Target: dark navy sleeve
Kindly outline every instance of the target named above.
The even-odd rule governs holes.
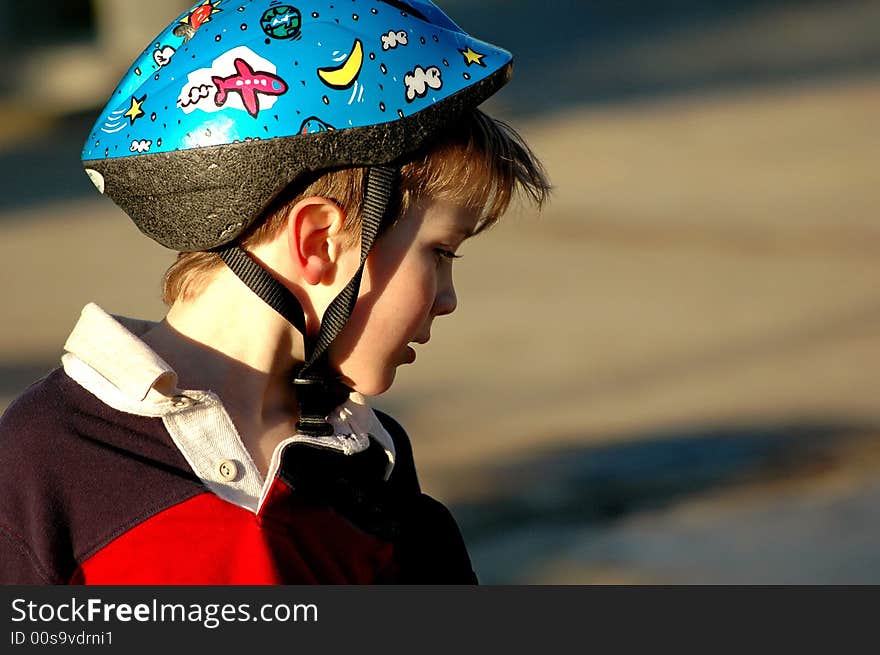
[[[451,512],[440,502],[421,492],[417,476],[411,443],[404,429],[392,417],[377,411],[377,416],[393,438],[396,451],[395,468],[389,481],[401,508],[401,531],[395,542],[400,566],[401,582],[408,584],[462,584],[469,585],[478,583],[462,534]]]
[[[50,513],[54,504],[51,497],[43,493],[44,485],[34,479],[34,470],[48,472],[40,455],[32,447],[35,432],[42,429],[41,419],[53,409],[44,403],[43,391],[47,384],[45,378],[30,387],[0,416],[0,584],[53,584],[59,581],[57,574],[53,571],[51,559],[41,555],[37,535],[50,533],[54,526],[36,524],[34,518],[38,511]]]
[[[163,509],[202,492],[203,487],[171,440],[160,418],[129,414],[110,408],[58,369],[25,391],[0,418],[0,583],[68,583],[79,565],[119,536]]]
[[[30,548],[15,532],[14,527],[0,522],[0,584],[7,585],[38,585],[51,584],[55,581],[50,578],[49,574],[43,571],[39,565],[36,557]]]
[[[413,450],[407,433],[394,418],[380,411],[375,411],[377,416],[393,440],[395,448],[395,465],[389,483],[397,494],[417,494],[421,492],[414,461]]]
[[[405,584],[444,584],[473,585],[478,583],[466,546],[457,523],[449,510],[440,502],[424,494],[420,494],[410,507],[398,545],[400,556],[402,580]]]

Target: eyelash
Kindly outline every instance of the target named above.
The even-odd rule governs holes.
[[[449,250],[441,248],[435,248],[435,253],[442,257],[447,258],[445,259],[453,260],[462,258],[462,255],[459,255]]]

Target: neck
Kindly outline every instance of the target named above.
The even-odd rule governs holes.
[[[144,340],[176,371],[180,389],[211,390],[220,397],[258,466],[264,470],[277,442],[292,434],[297,416],[297,404],[291,381],[294,369],[303,361],[302,337],[296,329],[255,295],[225,266],[195,300],[175,303],[162,323],[145,335]]]

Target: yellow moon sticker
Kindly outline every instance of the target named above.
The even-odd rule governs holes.
[[[359,39],[355,39],[351,52],[345,62],[339,66],[331,68],[326,68],[318,69],[317,73],[320,78],[326,85],[339,90],[346,89],[352,86],[356,80],[361,70],[363,63],[363,48],[362,43]]]

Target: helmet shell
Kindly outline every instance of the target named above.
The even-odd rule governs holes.
[[[126,211],[142,231],[164,245],[179,250],[207,250],[236,239],[283,188],[305,174],[342,166],[386,164],[399,161],[417,150],[464,110],[480,103],[509,80],[512,56],[506,51],[468,36],[434,5],[423,0],[203,0],[175,20],[150,43],[119,84],[84,145],[82,161],[94,183]]]

